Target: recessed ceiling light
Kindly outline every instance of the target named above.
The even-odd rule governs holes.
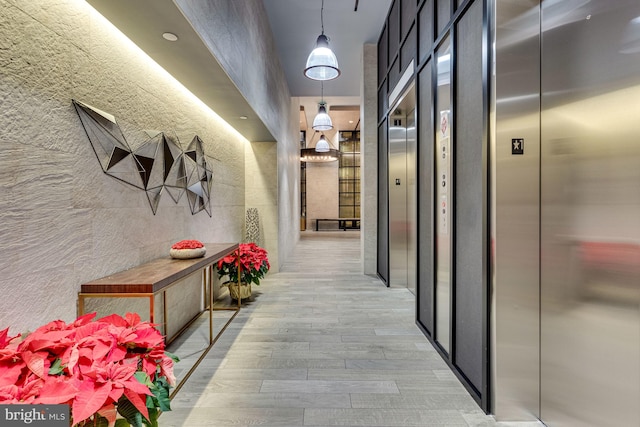
[[[246,120],[249,118],[246,116],[240,116],[239,118],[242,120]]]
[[[353,120],[349,120],[350,125],[351,124],[355,122]]]
[[[168,41],[174,42],[178,40],[178,36],[175,34],[170,32],[166,32],[162,34],[162,36],[163,38]]]

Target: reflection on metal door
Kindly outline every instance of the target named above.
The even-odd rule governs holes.
[[[415,293],[416,283],[417,248],[416,227],[416,166],[415,96],[413,83],[399,99],[389,116],[388,160],[389,195],[389,286],[407,287]]]
[[[636,0],[608,0],[605,7],[599,2],[542,2],[541,112],[541,418],[548,426],[640,426],[640,265],[640,145],[637,138],[640,133],[640,21],[640,2]]]

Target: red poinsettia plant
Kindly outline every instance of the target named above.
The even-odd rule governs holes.
[[[176,243],[171,246],[171,249],[195,249],[204,247],[203,243],[197,240],[183,240]]]
[[[266,274],[270,268],[267,251],[254,243],[240,243],[238,249],[232,255],[228,255],[218,262],[217,267],[219,279],[228,275],[228,282],[238,282],[238,258],[241,266],[241,272],[240,279],[241,283],[260,285],[260,281]]]
[[[124,317],[114,314],[94,321],[96,312],[82,316],[68,324],[60,320],[53,321],[24,336],[9,337],[8,328],[0,331],[0,404],[69,404],[71,409],[72,426],[156,426],[160,411],[170,411],[169,388],[175,385],[173,366],[176,357],[164,351],[165,346],[164,339],[152,323],[142,322],[138,314],[128,313]]]

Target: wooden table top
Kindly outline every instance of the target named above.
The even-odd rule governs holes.
[[[213,263],[230,254],[239,247],[238,243],[204,243],[207,252],[203,257],[191,259],[174,259],[169,256],[157,259],[149,262],[81,285],[81,293],[156,293],[178,280]]]

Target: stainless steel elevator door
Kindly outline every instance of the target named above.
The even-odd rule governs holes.
[[[388,150],[389,204],[389,286],[400,287],[407,287],[415,293],[416,283],[417,250],[416,223],[416,166],[415,96],[413,83],[401,97],[389,116]]]
[[[640,297],[640,38],[640,2],[636,0],[609,0],[605,2],[542,1],[541,111],[541,420],[550,426],[640,426]]]
[[[407,287],[407,282],[407,223],[407,200],[406,183],[407,179],[406,168],[406,118],[396,110],[390,117],[388,145],[389,155],[388,165],[389,169],[389,251],[389,286]]]

